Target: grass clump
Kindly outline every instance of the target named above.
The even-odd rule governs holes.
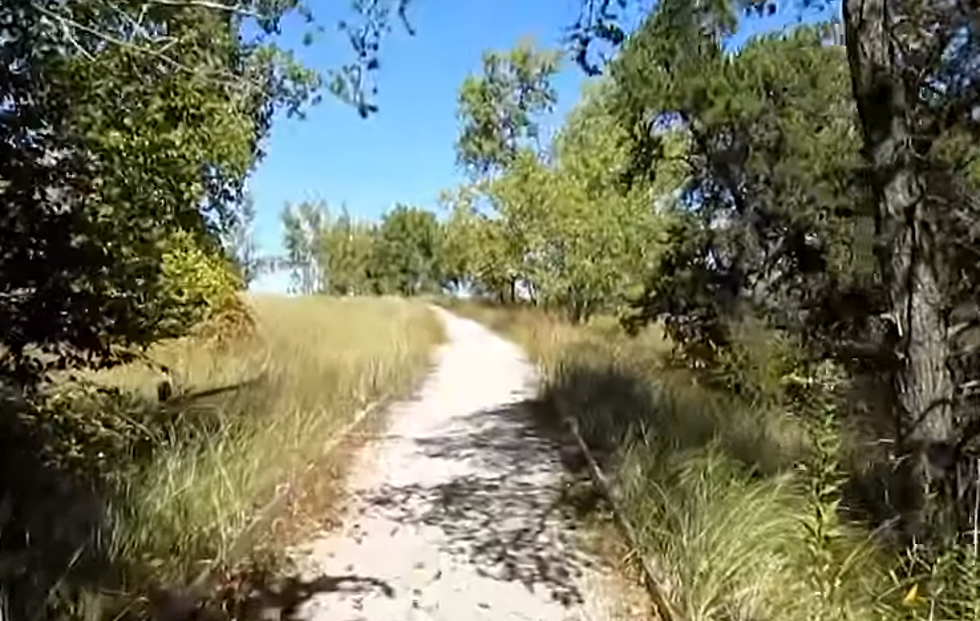
[[[79,528],[62,549],[36,562],[46,563],[58,579],[51,597],[69,604],[61,615],[94,618],[105,612],[105,593],[142,594],[150,585],[188,584],[208,568],[220,573],[245,560],[275,533],[271,523],[303,509],[319,507],[307,483],[327,477],[325,451],[357,413],[370,404],[408,394],[428,371],[434,346],[444,340],[441,323],[424,304],[392,298],[289,298],[256,296],[246,299],[255,330],[220,342],[205,334],[160,344],[148,353],[153,365],[136,363],[93,374],[61,386],[61,392],[30,417],[32,432],[49,453],[34,470],[57,471],[61,487],[82,488],[94,522]],[[37,529],[26,515],[19,515],[24,530]],[[168,385],[166,401],[159,403],[161,381]],[[78,522],[67,506],[61,518]]]

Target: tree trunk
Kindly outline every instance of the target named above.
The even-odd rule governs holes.
[[[844,0],[846,44],[854,94],[864,135],[865,154],[872,169],[872,182],[876,200],[876,257],[889,298],[889,312],[893,330],[886,345],[894,363],[891,368],[892,406],[900,450],[906,459],[910,505],[905,512],[907,534],[920,536],[943,499],[929,500],[937,486],[936,473],[944,471],[939,455],[956,442],[951,400],[953,389],[947,362],[949,351],[943,295],[939,275],[939,259],[928,217],[929,202],[912,145],[909,99],[912,95],[899,74],[897,43],[891,34],[900,17],[895,3],[888,0]]]

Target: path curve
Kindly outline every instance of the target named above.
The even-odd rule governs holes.
[[[342,527],[305,547],[304,578],[312,585],[310,596],[297,611],[297,618],[313,621],[492,620],[558,621],[627,618],[610,614],[600,592],[596,566],[576,547],[574,527],[559,503],[562,478],[557,446],[536,432],[527,408],[536,391],[536,372],[519,348],[476,323],[435,307],[444,324],[449,342],[437,352],[435,367],[415,398],[391,407],[387,432],[364,448],[350,467],[348,502]]]

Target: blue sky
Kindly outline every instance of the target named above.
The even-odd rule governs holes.
[[[457,135],[456,92],[466,75],[479,72],[483,50],[511,48],[523,35],[533,37],[540,46],[557,46],[563,28],[574,21],[580,0],[412,0],[408,14],[417,34],[413,38],[398,27],[384,40],[378,76],[380,113],[362,120],[353,109],[329,97],[308,112],[306,119],[277,119],[265,148],[267,153],[248,184],[256,202],[256,237],[264,255],[281,252],[280,210],[287,201],[323,200],[336,209],[344,203],[354,216],[376,219],[398,201],[437,210],[438,193],[464,180],[456,165],[453,147]],[[303,25],[287,24],[283,44],[293,49],[307,66],[326,71],[350,58],[346,42],[331,28],[310,46],[299,45]],[[586,77],[569,61],[554,82],[560,96],[557,110],[544,124],[553,129],[574,104]],[[756,33],[795,23],[799,14],[785,10],[770,18],[753,20],[740,30],[736,44]],[[261,291],[284,291],[289,278],[284,273],[266,275],[252,286]],[[323,12],[317,16],[328,27],[344,14]],[[346,2],[329,1],[339,12]],[[839,11],[837,0],[828,11]]]

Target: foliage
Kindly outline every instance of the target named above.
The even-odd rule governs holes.
[[[682,585],[684,617],[708,618],[902,618],[907,614],[970,616],[976,603],[971,551],[953,538],[973,525],[976,412],[972,388],[977,368],[975,326],[975,288],[976,154],[977,22],[959,3],[883,5],[873,0],[844,0],[843,26],[822,24],[755,38],[734,52],[728,52],[740,9],[785,10],[788,3],[660,1],[629,37],[624,27],[630,1],[584,0],[582,20],[571,31],[580,65],[597,69],[588,57],[590,42],[603,38],[620,52],[609,63],[603,105],[586,116],[616,140],[592,142],[581,164],[597,163],[595,180],[583,183],[589,171],[570,164],[559,140],[548,155],[518,150],[477,189],[485,193],[486,219],[505,228],[511,274],[537,305],[562,308],[574,320],[582,299],[594,296],[601,310],[617,307],[639,275],[647,284],[626,324],[637,333],[656,321],[679,349],[668,360],[687,366],[685,383],[719,392],[735,422],[721,429],[700,403],[666,404],[662,376],[650,379],[652,396],[621,376],[622,352],[613,353],[609,368],[592,364],[602,340],[591,340],[544,364],[596,449],[608,454],[643,508],[632,516],[638,524],[650,524],[657,558]],[[759,496],[751,508],[770,507],[753,525],[765,532],[769,517],[783,516],[796,526],[774,550],[761,545],[737,560],[763,572],[742,584],[726,555],[696,545],[722,539],[713,526],[731,529],[727,489],[740,499],[757,490],[737,462],[766,477],[762,454],[784,467],[781,446],[744,432],[741,426],[760,426],[754,408],[789,418],[791,427],[809,431],[805,455],[809,471],[794,476],[785,513]],[[895,550],[874,547],[860,526],[844,519],[845,488],[863,475],[847,471],[841,452],[859,453],[867,443],[891,442],[896,450],[868,457],[896,475],[901,493],[888,500],[901,520],[875,524],[907,544],[926,575],[909,570],[895,588],[917,584],[927,601],[908,612],[882,577],[896,562]],[[631,266],[628,252],[603,265],[616,238],[589,236],[608,209],[640,188],[655,187],[641,204],[659,216],[647,237],[659,238],[644,269]],[[793,385],[813,368],[834,368],[852,384],[845,397],[828,404],[822,391]],[[536,323],[519,331],[535,346],[555,345]],[[784,601],[764,584],[778,584],[792,599]],[[584,237],[586,252],[576,255],[573,240]],[[752,451],[741,445],[748,437],[760,442]],[[629,375],[651,372],[631,366]],[[686,482],[678,472],[698,473]],[[681,407],[682,416],[662,416]],[[856,575],[870,570],[868,583]]]
[[[832,363],[824,362],[804,376],[787,374],[788,379],[795,384],[795,395],[799,402],[796,407],[807,415],[806,425],[812,449],[810,460],[800,465],[808,514],[802,521],[806,554],[809,560],[808,584],[823,604],[810,615],[814,621],[824,619],[847,620],[855,617],[851,604],[841,586],[850,579],[847,573],[855,569],[855,562],[864,551],[860,545],[847,549],[847,531],[841,520],[840,509],[843,487],[846,483],[847,475],[842,466],[842,435],[838,413],[843,380],[840,372]]]
[[[757,38],[730,59],[703,51],[713,43],[700,45],[704,59],[689,58],[673,72],[658,76],[649,69],[649,56],[666,44],[660,31],[669,25],[653,20],[612,69],[618,83],[625,123],[654,124],[673,114],[691,145],[688,181],[682,194],[683,211],[676,222],[671,247],[639,307],[639,320],[663,317],[676,340],[684,344],[724,348],[730,338],[728,325],[750,315],[764,317],[771,325],[792,328],[815,343],[829,327],[838,331],[866,311],[848,306],[869,297],[849,298],[853,283],[866,276],[870,265],[860,255],[865,219],[854,209],[862,194],[852,181],[859,151],[846,89],[846,69],[841,49],[820,45],[820,30],[801,29],[788,38]],[[679,41],[673,53],[678,54],[694,42]],[[718,93],[709,100],[697,94],[702,92]],[[867,332],[855,328],[853,332],[868,338]]]
[[[732,346],[731,327],[746,317],[757,317],[772,329],[800,338],[805,358],[836,357],[854,376],[878,385],[874,401],[891,416],[907,498],[899,509],[906,541],[925,537],[938,550],[968,523],[961,471],[973,458],[964,451],[975,437],[974,408],[960,394],[976,372],[975,339],[949,327],[953,316],[962,328],[975,316],[975,305],[960,296],[973,281],[976,235],[966,232],[976,218],[975,149],[965,138],[976,133],[976,21],[955,2],[920,7],[913,2],[888,10],[874,0],[844,0],[842,41],[839,28],[800,28],[780,42],[756,39],[731,56],[723,51],[735,26],[735,8],[786,10],[787,2],[661,2],[630,38],[618,27],[629,2],[587,2],[573,35],[585,66],[590,39],[601,38],[622,48],[608,67],[619,87],[623,122],[636,136],[634,172],[642,178],[661,157],[658,147],[660,127],[682,128],[691,142],[690,179],[673,243],[640,304],[639,323],[663,318],[676,341],[714,366]]]
[[[322,246],[324,224],[328,217],[327,208],[324,203],[303,202],[296,206],[285,205],[280,215],[284,229],[283,243],[286,253],[286,258],[292,267],[291,286],[294,291],[305,294],[310,294],[319,290],[321,283],[317,255]]]
[[[222,236],[222,244],[236,267],[245,289],[258,277],[261,267],[258,254],[259,249],[255,237],[254,225],[255,215],[254,199],[250,194],[246,194],[239,209],[234,215],[233,221]]]
[[[163,282],[161,312],[175,316],[158,319],[163,326],[168,322],[195,326],[215,317],[236,304],[242,284],[232,266],[223,254],[216,250],[208,252],[186,232],[180,231],[167,240],[161,267],[161,278]],[[167,331],[180,334],[180,325],[175,325]]]
[[[242,182],[261,153],[260,146],[277,110],[299,112],[323,81],[270,42],[285,17],[295,13],[311,18],[307,9],[292,0],[199,3],[15,0],[0,7],[4,63],[0,71],[0,97],[4,102],[0,163],[0,188],[5,206],[0,259],[0,332],[7,350],[3,362],[5,379],[30,387],[50,368],[62,365],[113,363],[133,345],[142,347],[170,334],[175,323],[161,324],[143,311],[162,304],[161,271],[167,237],[178,230],[211,237],[227,225],[232,208],[242,197]],[[363,80],[376,66],[380,39],[393,11],[385,2],[354,6],[364,19],[343,24],[359,57],[334,75],[327,87],[367,111],[374,106],[363,94]],[[404,18],[404,2],[396,10]]]
[[[395,293],[408,296],[440,291],[444,280],[443,228],[433,213],[423,209],[397,205],[383,216],[380,223],[353,220],[345,207],[335,216],[325,203],[302,203],[295,207],[286,204],[282,213],[287,264],[293,269],[293,289],[302,294],[323,293],[342,295]]]
[[[382,217],[371,252],[369,272],[381,292],[396,292],[403,295],[416,295],[423,293],[440,291],[442,282],[441,264],[442,242],[442,230],[434,214],[423,209],[397,205]]]
[[[345,207],[339,216],[330,220],[322,237],[319,259],[322,271],[327,281],[327,290],[337,295],[352,295],[369,293],[374,289],[370,272],[372,254],[376,237],[375,227],[352,219]]]
[[[976,595],[980,586],[980,562],[975,550],[961,543],[939,551],[912,550],[908,553],[905,570],[912,578],[910,587],[906,595],[909,612],[908,617],[912,619],[955,619],[974,620],[980,618],[980,603]]]
[[[549,80],[559,71],[559,56],[556,52],[537,50],[530,41],[523,41],[508,52],[486,52],[483,56],[483,75],[479,77],[470,76],[461,84],[458,100],[462,128],[456,145],[458,161],[479,176],[508,166],[521,150],[539,145],[540,128],[534,117],[553,108],[558,96]]]
[[[443,259],[446,279],[450,285],[470,290],[479,294],[499,296],[502,301],[509,292],[513,296],[512,286],[516,276],[517,258],[508,253],[515,247],[506,238],[502,221],[480,212],[476,206],[484,197],[480,188],[465,185],[453,192],[446,192],[442,198],[451,213],[443,226],[444,236],[444,250]]]
[[[262,143],[277,112],[300,113],[324,81],[276,46],[273,38],[289,17],[311,18],[306,8],[294,0],[192,1],[15,0],[0,5],[0,196],[0,394],[3,400],[1,494],[2,613],[24,619],[73,614],[72,610],[43,610],[63,593],[50,591],[51,581],[73,580],[100,562],[91,526],[104,517],[104,468],[126,471],[137,463],[145,446],[170,443],[170,436],[145,433],[151,418],[125,396],[80,385],[68,395],[56,391],[69,374],[143,358],[141,351],[164,339],[193,332],[225,341],[250,324],[250,314],[235,293],[242,286],[219,244],[242,206],[244,181],[262,153]],[[353,10],[365,19],[343,25],[358,57],[324,86],[368,112],[374,104],[364,97],[365,77],[376,68],[380,39],[393,12],[388,2],[354,3]],[[59,603],[75,605],[70,594]],[[247,266],[247,251],[236,256]],[[404,2],[394,7],[404,16]]]
[[[672,163],[663,165],[656,180],[626,189],[620,180],[630,162],[630,135],[615,115],[609,82],[594,85],[555,136],[547,152],[524,139],[501,137],[490,130],[477,132],[480,118],[492,117],[507,127],[535,127],[546,106],[519,106],[505,97],[515,86],[492,86],[506,82],[495,63],[487,62],[481,78],[468,78],[460,90],[460,116],[464,124],[457,150],[461,161],[479,176],[474,183],[446,196],[453,214],[445,224],[448,254],[454,282],[463,282],[479,292],[514,302],[520,295],[544,307],[560,309],[575,321],[584,320],[597,311],[625,306],[628,297],[657,262],[666,226],[666,217],[655,201],[672,193],[685,171]],[[510,63],[533,62],[533,57],[522,44],[509,54],[491,53],[488,58],[511,58]],[[522,90],[552,92],[548,72]],[[681,140],[668,136],[668,151],[677,156],[686,149]],[[495,95],[473,99],[474,85],[480,85]],[[481,113],[474,103],[483,100],[493,112]],[[551,101],[550,96],[540,95],[538,101]],[[492,135],[481,143],[476,137]]]

